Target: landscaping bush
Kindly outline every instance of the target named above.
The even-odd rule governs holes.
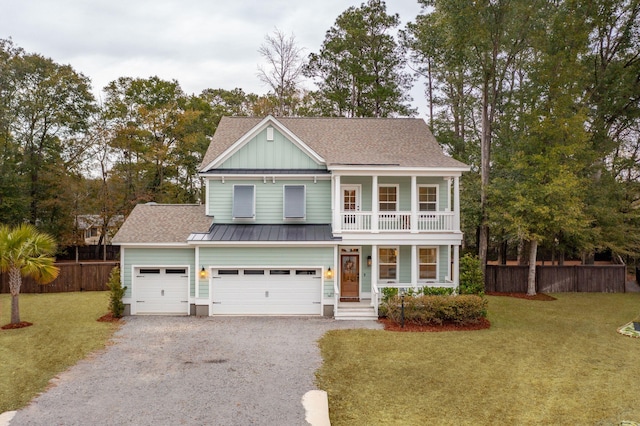
[[[445,296],[452,295],[454,289],[450,287],[423,287],[422,290],[422,294],[424,295]]]
[[[422,325],[439,325],[446,322],[451,322],[462,325],[476,323],[487,315],[487,300],[476,295],[442,296],[428,296],[404,297],[404,322]],[[402,297],[395,296],[382,304],[387,317],[398,323],[402,322]]]
[[[122,317],[125,307],[124,303],[122,301],[122,297],[123,297],[127,287],[122,287],[120,279],[120,269],[116,266],[111,270],[109,278],[107,285],[110,291],[109,296],[110,299],[109,304],[109,309],[113,317],[118,318]]]
[[[485,286],[481,263],[478,257],[467,253],[462,258],[460,262],[460,285],[459,290],[460,294],[476,294],[482,296],[484,295],[484,286]]]

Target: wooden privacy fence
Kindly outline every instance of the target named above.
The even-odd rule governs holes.
[[[108,290],[107,283],[112,267],[119,266],[119,262],[81,262],[79,263],[55,263],[60,269],[59,276],[53,282],[46,285],[37,284],[33,279],[23,277],[21,286],[20,293],[49,293],[83,291],[99,291]],[[10,293],[8,274],[0,274],[0,293]]]
[[[625,292],[626,265],[579,265],[577,266],[536,266],[536,291],[542,293],[565,292]],[[528,266],[487,265],[485,279],[485,292],[527,292]]]

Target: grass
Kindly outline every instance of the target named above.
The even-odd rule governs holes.
[[[587,424],[610,425],[626,420],[640,422],[640,340],[620,335],[615,330],[630,321],[640,310],[640,294],[604,294],[567,293],[554,295],[559,300],[549,302],[533,301],[504,297],[489,297],[489,319],[493,326],[487,330],[460,332],[425,333],[401,333],[376,330],[333,330],[319,341],[324,362],[317,374],[318,387],[328,391],[331,425],[424,425],[545,424],[564,425]]]
[[[110,323],[98,322],[97,319],[108,312],[108,292],[73,292],[52,294],[20,294],[21,320],[33,323],[31,327],[9,330],[0,330],[0,413],[24,407],[31,399],[46,388],[50,379],[87,356],[90,352],[103,348],[117,327]],[[10,322],[10,296],[3,293],[0,297],[0,326]]]

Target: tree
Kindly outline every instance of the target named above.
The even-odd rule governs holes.
[[[385,2],[379,0],[369,0],[358,8],[350,7],[338,17],[333,27],[328,30],[319,53],[310,55],[308,64],[305,68],[305,75],[316,79],[322,99],[323,114],[331,116],[364,117],[375,117],[408,116],[416,112],[407,104],[411,100],[408,94],[411,83],[411,76],[404,71],[405,61],[401,48],[389,32],[399,25],[399,15],[387,15]]]
[[[302,76],[303,63],[302,54],[303,49],[297,46],[294,35],[287,36],[276,27],[272,35],[265,35],[265,43],[257,50],[266,61],[269,67],[259,66],[258,78],[272,90],[277,100],[277,105],[274,112],[276,116],[285,116],[296,115],[293,103],[295,96],[299,89],[298,87],[299,81]]]
[[[4,225],[0,225],[0,271],[8,273],[10,289],[12,299],[11,308],[11,324],[20,324],[19,305],[19,295],[22,277],[33,277],[38,283],[46,284],[52,281],[58,276],[59,270],[54,264],[55,259],[51,257],[56,253],[56,242],[49,234],[39,232],[34,226],[27,224],[21,224],[14,228]]]
[[[478,124],[474,135],[480,147],[480,207],[478,252],[484,269],[489,242],[488,202],[491,168],[491,153],[495,128],[505,101],[505,94],[510,88],[508,79],[514,73],[514,64],[519,55],[527,48],[530,33],[536,21],[535,16],[540,5],[538,1],[510,0],[497,1],[461,2],[454,0],[420,0],[429,18],[421,18],[408,27],[408,45],[414,52],[414,60],[424,58],[428,60],[426,65],[429,69],[444,70],[439,77],[445,84],[443,92],[453,113],[455,133],[459,138],[464,130],[468,93],[473,93],[477,101],[473,118]]]

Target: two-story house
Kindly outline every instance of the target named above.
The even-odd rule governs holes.
[[[469,167],[445,155],[422,119],[273,118],[223,117],[204,157],[199,173],[206,185],[205,205],[160,205],[152,203],[136,206],[113,241],[121,246],[122,280],[127,289],[124,301],[130,314],[253,315],[322,315],[340,318],[375,318],[382,288],[435,286],[458,287],[460,241],[459,177]]]

